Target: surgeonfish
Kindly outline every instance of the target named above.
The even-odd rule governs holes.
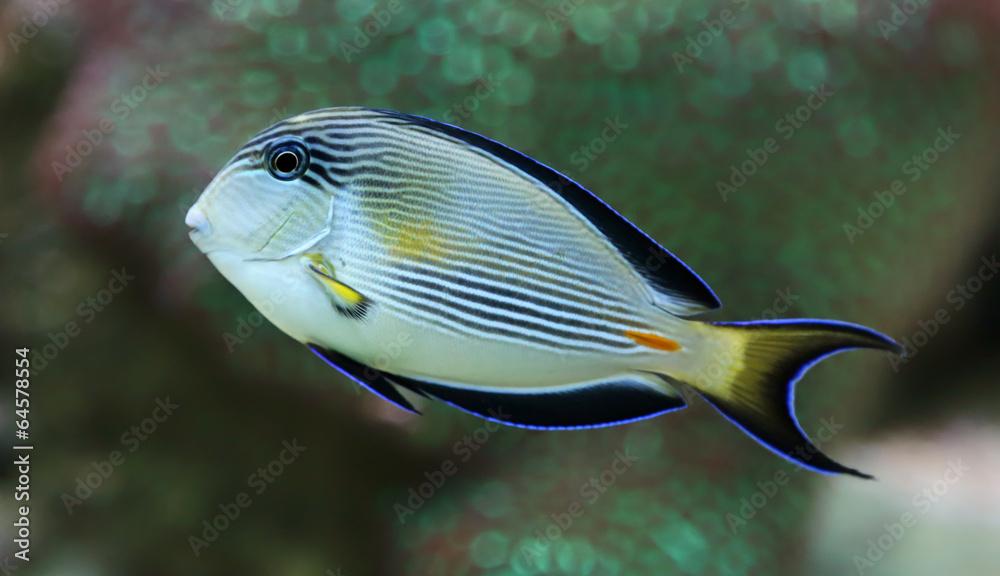
[[[894,340],[860,325],[824,320],[710,322],[692,318],[722,306],[714,292],[692,269],[588,190],[557,171],[501,143],[453,125],[390,110],[343,107],[311,111],[277,123],[252,137],[217,174],[185,216],[192,240],[211,262],[269,321],[351,379],[404,410],[414,411],[416,397],[437,399],[477,415],[511,425],[542,429],[568,429],[622,424],[684,408],[691,389],[760,444],[799,465],[819,472],[871,477],[836,462],[815,448],[798,423],[793,408],[794,384],[808,368],[828,355],[855,347],[900,352]]]

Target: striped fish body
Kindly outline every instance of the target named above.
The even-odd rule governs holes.
[[[187,216],[194,240],[216,266],[268,319],[349,376],[402,407],[412,409],[408,392],[444,400],[470,411],[518,425],[548,428],[615,424],[684,407],[679,386],[689,384],[768,447],[788,457],[805,439],[783,401],[802,368],[821,354],[858,346],[892,348],[891,340],[858,326],[810,321],[768,327],[715,325],[685,318],[720,306],[713,292],[688,267],[589,192],[561,174],[501,144],[450,125],[390,111],[344,108],[314,111],[280,123],[254,137],[219,174]],[[806,465],[822,471],[855,472],[824,457]]]
[[[354,351],[359,359],[397,373],[471,385],[529,387],[568,385],[635,369],[651,351],[626,336],[629,331],[650,332],[675,319],[655,305],[654,293],[614,246],[547,187],[476,149],[418,126],[394,122],[392,116],[371,119],[334,123],[326,140],[336,145],[328,172],[341,174],[330,236],[320,246],[335,264],[338,277],[378,303],[356,337],[365,342],[364,349]],[[348,350],[352,345],[328,330],[310,337],[336,349]],[[388,349],[391,342],[407,343]]]

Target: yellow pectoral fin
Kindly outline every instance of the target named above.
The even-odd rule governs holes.
[[[363,319],[370,306],[370,301],[361,293],[349,286],[337,280],[334,276],[333,268],[322,255],[313,253],[302,256],[302,261],[305,266],[327,291],[330,295],[335,307],[339,312],[356,319]]]
[[[364,296],[352,288],[331,278],[321,276],[321,280],[325,286],[346,304],[353,306],[361,303],[365,300]]]

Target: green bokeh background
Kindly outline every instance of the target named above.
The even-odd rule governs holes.
[[[518,1],[230,0],[206,1],[26,0],[0,4],[0,234],[0,341],[12,361],[14,346],[32,347],[32,562],[2,564],[21,574],[545,575],[778,574],[1000,574],[1000,446],[997,282],[971,280],[999,249],[1000,9],[988,0],[887,2],[611,0]],[[187,239],[183,214],[218,169],[251,134],[287,115],[336,104],[387,107],[450,121],[507,143],[579,180],[684,259],[711,284],[727,306],[711,318],[828,317],[864,323],[915,345],[904,364],[870,352],[841,356],[812,370],[799,388],[798,407],[805,430],[834,429],[823,450],[880,478],[876,483],[803,473],[759,447],[698,400],[685,412],[613,429],[549,433],[494,427],[441,405],[428,405],[422,418],[410,418],[346,381],[260,318]],[[243,491],[253,500],[208,547],[193,552],[190,539]],[[293,438],[307,449],[256,495],[247,478],[276,458]],[[14,467],[4,464],[0,554],[12,555]],[[181,406],[133,450],[124,435],[166,399]],[[125,460],[74,506],[67,500],[116,449]],[[637,460],[623,471],[604,475],[596,498],[582,487],[625,453]],[[13,382],[0,400],[3,438],[13,438]],[[898,178],[906,187],[886,208],[877,202]],[[420,488],[431,495],[409,514],[399,511]],[[118,293],[107,291],[114,271],[134,277]],[[895,537],[903,513],[917,519]],[[583,510],[556,531],[569,509]],[[430,491],[424,483],[452,470]],[[940,130],[960,135],[945,146]]]

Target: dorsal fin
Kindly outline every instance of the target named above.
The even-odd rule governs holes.
[[[399,123],[419,126],[450,137],[476,148],[533,178],[563,199],[596,228],[615,246],[631,265],[656,291],[666,297],[665,308],[677,314],[695,314],[721,307],[721,303],[709,286],[689,267],[598,197],[567,176],[497,141],[452,125],[427,118],[383,109],[374,109]]]

